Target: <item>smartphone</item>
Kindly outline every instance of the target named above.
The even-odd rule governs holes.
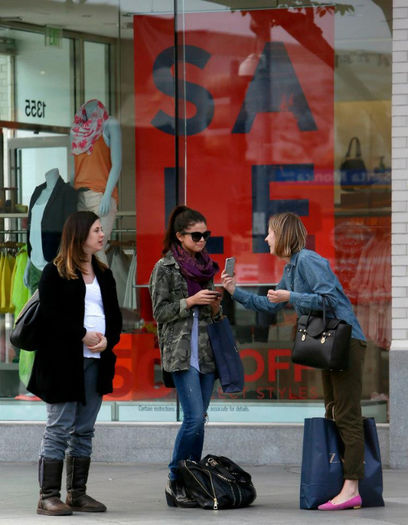
[[[225,270],[224,270],[228,275],[233,276],[234,274],[235,261],[235,257],[228,257],[230,258],[226,258],[225,263]]]

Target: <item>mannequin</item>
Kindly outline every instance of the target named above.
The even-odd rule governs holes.
[[[91,99],[81,106],[75,116],[74,122],[71,128],[71,147],[74,158],[74,169],[71,175],[71,184],[79,190],[78,203],[78,210],[91,210],[100,217],[105,236],[103,249],[95,254],[106,264],[108,263],[105,253],[106,244],[109,240],[114,223],[117,211],[118,194],[116,186],[119,179],[122,164],[121,137],[120,125],[117,120],[109,116],[105,108],[101,102],[95,99]]]
[[[56,256],[64,223],[67,217],[76,210],[77,202],[77,192],[68,184],[64,182],[57,168],[53,168],[45,173],[45,182],[35,188],[30,201],[28,219],[28,254],[29,258],[24,277],[24,284],[30,289],[31,295],[37,289],[42,270],[46,264]]]
[[[33,206],[31,212],[32,213],[30,234],[31,254],[30,260],[34,266],[40,270],[43,269],[47,262],[44,258],[41,235],[41,222],[46,205],[59,177],[59,172],[57,168],[55,168],[48,171],[45,175],[46,184]]]
[[[35,188],[30,200],[27,228],[28,232],[27,239],[27,248],[28,258],[23,279],[25,285],[29,290],[31,295],[37,290],[43,267],[57,255],[63,226],[67,217],[77,209],[77,193],[69,183],[65,183],[60,174],[58,168],[53,168],[45,173],[45,182]],[[30,376],[35,352],[27,352],[21,349],[19,360],[19,373],[21,381],[26,385]]]

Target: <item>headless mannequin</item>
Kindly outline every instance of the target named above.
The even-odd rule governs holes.
[[[103,138],[106,144],[110,149],[112,167],[111,168],[102,199],[99,208],[98,216],[103,217],[109,213],[111,206],[111,199],[112,193],[119,179],[122,163],[121,138],[121,132],[119,122],[114,118],[110,116],[103,124]],[[85,109],[87,113],[91,114],[94,110],[97,104],[97,100],[90,100],[85,105]],[[72,185],[74,185],[75,173],[75,169],[73,169],[71,173],[70,181]]]
[[[110,236],[117,210],[116,206],[116,202],[112,195],[119,179],[122,164],[121,135],[120,126],[117,120],[112,117],[110,117],[103,122],[103,129],[102,134],[103,140],[110,150],[110,156],[111,166],[104,190],[102,196],[92,201],[92,205],[85,194],[89,192],[80,193],[78,205],[78,210],[90,210],[95,212],[101,219],[102,227],[105,233],[104,244],[104,249],[96,254],[103,262],[107,263],[105,252],[105,248]],[[86,114],[90,116],[95,110],[98,104],[98,100],[90,100],[84,106]],[[75,164],[70,177],[70,183],[75,187]],[[71,144],[74,137],[71,130]]]
[[[35,204],[43,204],[47,202],[54,188],[56,183],[60,176],[58,168],[53,168],[46,172],[45,175],[46,187],[42,191]]]
[[[31,249],[30,257],[28,258],[23,279],[24,284],[30,291],[31,295],[37,290],[42,271],[47,262],[44,256],[42,240],[41,225],[44,211],[57,183],[61,178],[58,168],[53,168],[45,173],[45,186],[32,206],[31,211],[31,222],[29,238]],[[19,363],[19,371],[20,379],[26,386],[30,377],[34,358],[34,352],[28,352],[24,350],[20,350]],[[30,397],[35,397],[30,393],[25,394]]]
[[[39,224],[35,225],[33,223],[34,228],[30,231],[30,242],[32,249],[30,256],[28,260],[24,275],[24,283],[27,288],[29,288],[31,293],[34,293],[35,289],[30,284],[29,274],[31,265],[33,260],[36,262],[35,267],[39,270],[43,269],[47,262],[44,257],[42,249],[41,236],[41,216],[60,176],[58,168],[54,168],[46,172],[45,177],[46,185],[37,199],[33,207],[32,211],[35,215],[36,210],[42,208],[42,212],[39,212]]]

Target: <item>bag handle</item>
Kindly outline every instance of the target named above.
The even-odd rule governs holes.
[[[323,323],[323,324],[326,330],[327,326],[328,321],[326,317],[326,308],[332,312],[334,317],[335,317],[335,311],[333,307],[331,305],[325,294],[318,294],[321,296],[322,300]],[[307,325],[309,324],[310,318],[312,314],[312,309],[310,309],[308,314],[307,321]]]
[[[323,321],[325,328],[326,326],[326,300],[328,304],[327,305],[328,308],[331,308],[330,304],[327,299],[325,295],[321,294],[318,294],[321,296],[322,300],[322,304],[323,308],[322,307],[323,317]],[[310,309],[309,312],[307,320],[307,324],[309,324],[309,321],[312,314],[312,309]]]
[[[361,145],[358,137],[355,136],[350,139],[350,140],[348,148],[346,155],[346,158],[349,158],[351,155],[351,153],[353,142],[355,142],[356,157],[360,158],[361,156]]]

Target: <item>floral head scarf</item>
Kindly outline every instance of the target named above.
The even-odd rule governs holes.
[[[72,140],[71,145],[73,154],[76,155],[87,152],[88,154],[92,153],[94,144],[103,133],[103,124],[109,117],[105,107],[99,100],[91,99],[81,106],[75,115],[71,130],[71,134]],[[89,108],[93,108],[92,112]]]

